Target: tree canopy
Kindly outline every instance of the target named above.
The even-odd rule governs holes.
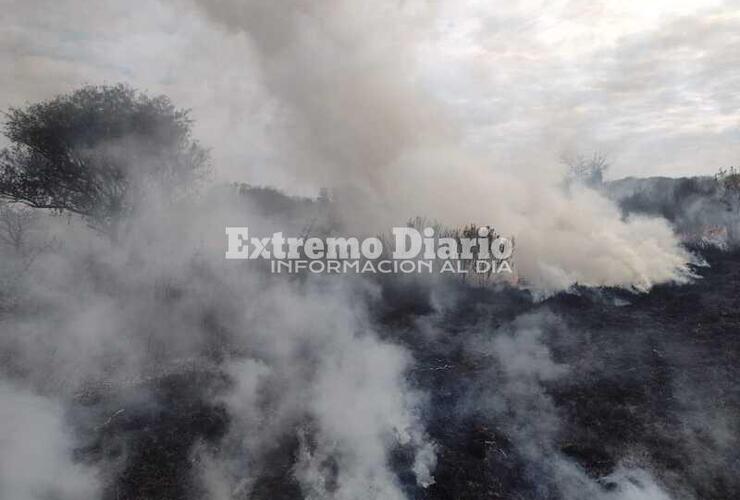
[[[207,172],[208,152],[191,135],[191,121],[188,110],[177,109],[166,96],[150,97],[123,84],[111,86],[87,86],[73,92],[22,108],[12,108],[7,112],[4,132],[12,144],[0,152],[0,196],[35,207],[76,213],[84,217],[96,228],[107,231],[123,216],[131,212],[140,198],[148,193],[180,195]]]

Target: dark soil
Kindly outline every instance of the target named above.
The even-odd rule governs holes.
[[[548,453],[576,463],[595,480],[606,477],[625,461],[650,470],[663,486],[678,498],[691,497],[704,500],[740,498],[740,455],[737,439],[740,432],[740,252],[703,251],[711,266],[696,269],[701,278],[688,285],[663,285],[642,296],[619,290],[574,290],[536,304],[524,291],[457,288],[457,305],[441,315],[430,306],[429,291],[417,284],[387,285],[384,299],[376,308],[379,326],[388,340],[405,345],[417,361],[409,375],[411,382],[431,396],[424,416],[427,430],[439,447],[435,484],[424,490],[416,486],[409,470],[411,459],[406,450],[398,449],[391,460],[411,499],[561,499],[555,480],[542,475],[542,465],[523,455],[512,432],[512,420],[526,430],[538,418],[537,411],[507,415],[488,411],[480,401],[497,394],[500,371],[490,354],[469,348],[470,335],[493,336],[521,314],[547,311],[560,319],[561,326],[546,331],[543,339],[555,362],[568,366],[568,375],[542,384],[544,397],[560,424],[550,443],[542,443]],[[106,498],[113,500],[174,499],[199,498],[201,494],[193,464],[195,446],[218,447],[230,424],[225,409],[208,401],[228,382],[215,375],[195,371],[156,379],[121,392],[110,393],[80,405],[96,415],[88,429],[89,443],[79,449],[80,459],[104,465],[110,476]],[[288,438],[269,455],[274,464],[255,485],[254,498],[297,498],[299,491],[290,473],[296,450],[295,440]],[[419,322],[425,320],[446,333],[431,338],[419,331]],[[720,423],[726,429],[724,442],[714,434]]]

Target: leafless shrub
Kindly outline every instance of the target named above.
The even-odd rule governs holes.
[[[568,171],[567,178],[569,182],[579,182],[592,187],[600,186],[603,182],[604,176],[610,165],[607,156],[600,152],[596,151],[590,156],[563,154],[560,161],[568,167]]]

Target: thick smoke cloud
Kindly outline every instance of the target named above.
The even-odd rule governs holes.
[[[287,477],[306,498],[362,499],[367,491],[377,491],[376,498],[406,498],[394,471],[390,467],[391,452],[398,447],[415,456],[408,468],[420,488],[432,484],[435,455],[420,418],[425,396],[407,384],[405,376],[412,360],[405,348],[380,339],[366,308],[380,290],[363,280],[295,281],[272,278],[255,266],[243,267],[223,259],[223,237],[212,221],[249,217],[255,228],[289,227],[303,222],[260,217],[232,191],[230,197],[205,198],[199,203],[187,202],[173,211],[155,203],[128,224],[129,235],[113,244],[73,220],[50,219],[48,231],[55,235],[55,245],[39,253],[31,266],[26,267],[9,313],[2,318],[4,375],[27,389],[56,396],[76,410],[74,421],[84,439],[62,429],[62,407],[36,396],[21,397],[8,389],[1,395],[9,426],[19,425],[17,412],[38,412],[39,425],[13,437],[11,451],[49,432],[50,468],[58,461],[70,470],[69,485],[41,466],[35,472],[71,498],[79,491],[98,491],[97,479],[73,460],[72,448],[116,449],[118,440],[106,437],[117,426],[126,429],[165,410],[169,397],[158,388],[170,379],[201,373],[206,380],[216,377],[228,381],[189,389],[191,398],[224,409],[230,423],[221,449],[204,448],[195,452],[205,495],[217,498],[253,496],[255,485],[275,465],[271,457],[282,443],[289,442],[297,461]],[[97,463],[103,491],[109,492],[138,452],[136,445],[124,442],[123,459],[110,458]],[[19,479],[18,489],[29,499],[41,498]],[[21,270],[8,258],[4,271]],[[188,407],[173,410],[187,413]]]
[[[99,237],[73,218],[52,218],[27,260],[3,246],[3,293],[0,346],[4,382],[0,389],[0,439],[10,444],[0,452],[3,495],[21,499],[114,497],[110,489],[137,477],[130,469],[147,457],[137,442],[148,422],[207,413],[213,434],[176,436],[186,449],[184,461],[176,462],[183,476],[195,480],[203,499],[269,498],[273,490],[311,499],[405,499],[437,484],[438,445],[425,423],[429,396],[408,375],[419,367],[404,335],[385,328],[376,308],[390,307],[385,284],[359,278],[273,277],[254,266],[240,267],[224,260],[223,225],[247,225],[255,232],[304,232],[307,222],[330,225],[330,217],[310,201],[277,216],[227,189],[213,189],[207,197],[182,200],[173,207],[145,199],[116,242]],[[229,53],[228,61],[245,61],[275,117],[269,133],[277,163],[295,183],[333,188],[338,231],[373,234],[418,214],[455,226],[471,222],[489,224],[516,238],[515,266],[524,284],[538,297],[579,285],[623,287],[646,291],[658,283],[688,280],[687,255],[668,223],[658,218],[624,213],[604,195],[581,186],[563,187],[560,172],[543,164],[511,165],[468,146],[465,121],[424,90],[416,53],[418,43],[433,34],[438,21],[434,7],[422,2],[297,1],[269,2],[197,1],[197,29],[223,28],[224,39],[245,41],[248,53]],[[453,409],[460,414],[483,412],[507,435],[531,497],[664,500],[670,498],[647,464],[626,462],[596,480],[558,447],[564,420],[548,389],[571,375],[572,368],[554,357],[548,345],[551,336],[568,337],[568,329],[555,314],[526,314],[494,327],[430,331],[428,340],[456,342],[465,356],[486,362],[471,380],[471,398]],[[417,286],[438,286],[431,309],[448,307],[454,293],[438,283]],[[186,379],[187,405],[171,407],[178,401],[176,381]],[[89,468],[76,459],[72,447],[96,458]],[[294,204],[266,191],[270,207]],[[227,108],[232,97],[227,91],[219,105]],[[722,425],[713,439],[722,441]]]
[[[15,387],[4,381],[0,385],[0,460],[0,497],[21,500],[35,500],[43,498],[53,498],[61,500],[70,500],[82,498],[96,498],[100,490],[94,469],[75,463],[72,459],[72,451],[75,443],[65,422],[63,404]]]
[[[417,144],[444,138],[434,132],[444,130],[443,122],[434,119],[435,103],[417,89],[413,69],[414,55],[410,50],[415,39],[422,35],[432,13],[426,2],[376,3],[369,5],[343,1],[315,2],[290,1],[273,4],[255,1],[240,2],[218,1],[197,3],[216,22],[231,30],[246,33],[253,44],[258,73],[267,89],[285,110],[285,130],[277,130],[281,140],[277,145],[286,150],[285,166],[303,181],[316,185],[332,186],[349,184],[356,188],[378,189],[384,171],[405,151]]]
[[[576,189],[564,192],[557,173],[538,165],[516,171],[464,147],[457,128],[418,82],[414,50],[428,32],[428,18],[433,18],[433,8],[423,3],[375,3],[371,6],[350,1],[338,1],[316,5],[297,1],[275,4],[224,1],[199,3],[203,10],[227,29],[244,33],[251,39],[265,87],[286,110],[288,124],[279,144],[289,155],[284,165],[302,179],[335,188],[339,201],[345,205],[344,217],[348,227],[379,232],[416,215],[434,218],[446,224],[491,223],[502,233],[515,235],[519,243],[517,263],[524,279],[539,288],[557,290],[573,284],[631,286],[646,289],[659,282],[684,279],[687,257],[665,223],[654,219],[623,219],[607,200],[592,192]],[[595,258],[580,258],[584,253]]]
[[[231,430],[234,447],[224,459],[234,484],[248,489],[263,467],[268,467],[265,457],[288,430],[297,429],[299,441],[295,477],[305,498],[360,499],[371,490],[377,498],[405,498],[388,466],[389,450],[400,445],[416,448],[418,452],[415,468],[417,480],[425,486],[432,481],[433,456],[427,456],[430,447],[416,413],[422,406],[421,396],[408,388],[404,379],[410,360],[407,353],[399,347],[378,341],[361,307],[353,306],[352,302],[363,304],[362,292],[326,283],[297,289],[281,286],[264,290],[254,300],[248,323],[257,336],[240,340],[257,347],[254,359],[236,361],[227,369],[236,382],[233,391],[224,396],[227,408],[236,419]]]

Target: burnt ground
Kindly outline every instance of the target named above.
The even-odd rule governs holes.
[[[435,478],[438,482],[417,498],[453,499],[494,498],[561,498],[547,468],[548,457],[558,456],[579,464],[593,479],[608,477],[621,462],[649,469],[676,498],[727,499],[740,497],[740,291],[740,252],[727,253],[711,250],[702,252],[711,266],[695,269],[702,278],[689,285],[664,285],[640,295],[618,290],[576,290],[558,295],[536,305],[516,295],[482,291],[477,297],[463,296],[467,307],[455,308],[448,320],[451,335],[415,351],[424,367],[416,373],[419,384],[432,392],[429,432],[441,446]],[[551,351],[553,361],[568,366],[567,375],[541,384],[543,393],[523,402],[536,408],[528,412],[486,412],[480,402],[507,390],[495,387],[502,380],[484,351],[464,348],[471,331],[479,331],[482,336],[493,336],[517,315],[524,313],[550,313],[563,322],[558,328],[544,328],[542,341]],[[512,419],[537,420],[544,403],[545,412],[556,417],[560,427],[552,436],[528,432],[529,439],[546,450],[541,462],[532,467],[531,458],[518,456],[517,444],[512,442]]]
[[[455,303],[441,312],[431,306],[430,293],[418,284],[388,285],[376,310],[379,326],[388,340],[406,345],[417,361],[409,376],[412,384],[430,395],[423,415],[428,433],[438,445],[436,483],[425,490],[416,486],[410,470],[410,450],[397,449],[391,461],[411,499],[563,499],[552,464],[556,460],[576,464],[606,492],[613,486],[607,477],[624,463],[647,469],[675,498],[722,499],[740,498],[740,380],[740,252],[701,251],[711,266],[696,269],[701,278],[688,285],[663,285],[644,295],[620,290],[574,290],[536,304],[526,292],[461,287],[451,291]],[[218,375],[191,372],[158,379],[128,391],[79,402],[89,412],[94,409],[88,434],[94,437],[77,451],[81,460],[103,465],[109,476],[107,498],[114,500],[200,498],[192,460],[194,446],[218,447],[229,426],[228,414],[206,396],[228,383]],[[565,375],[549,379],[533,378],[522,393],[508,389],[504,371],[492,352],[481,345],[509,331],[516,318],[526,314],[543,315],[541,342],[554,363],[566,367]],[[300,492],[290,473],[297,447],[294,438],[276,445],[271,461],[275,462],[254,487],[254,498],[296,498]],[[135,404],[138,392],[147,392],[146,405]],[[557,423],[543,431],[539,424],[543,418]],[[540,451],[535,455],[523,444],[532,444]],[[430,335],[424,325],[445,333]]]

